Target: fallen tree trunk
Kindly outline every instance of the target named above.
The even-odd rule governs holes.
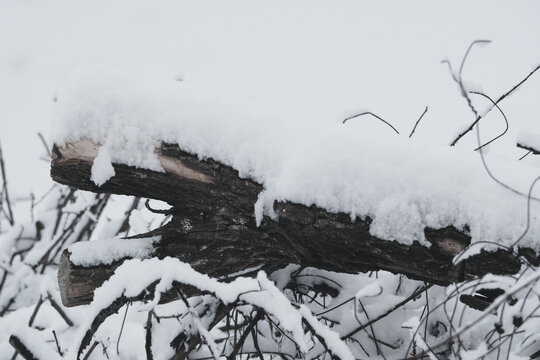
[[[166,172],[157,172],[118,164],[114,165],[115,175],[99,188],[90,180],[91,168],[99,146],[86,139],[63,147],[54,146],[51,176],[55,181],[84,190],[136,196],[162,200],[171,205],[172,220],[166,225],[143,236],[161,236],[161,240],[155,244],[152,256],[160,257],[173,256],[192,265],[196,271],[223,278],[230,274],[247,273],[259,270],[272,271],[291,263],[333,271],[350,273],[383,270],[404,274],[412,278],[443,285],[490,273],[505,274],[517,273],[521,265],[520,259],[508,251],[482,252],[456,265],[452,265],[452,258],[471,242],[468,236],[452,227],[436,230],[427,228],[424,233],[433,246],[428,248],[417,242],[407,245],[374,237],[369,232],[371,219],[351,221],[348,214],[334,214],[313,206],[309,207],[288,202],[273,204],[280,221],[265,218],[257,228],[253,214],[254,204],[263,186],[248,179],[240,178],[237,171],[211,159],[201,160],[176,146],[163,144],[156,152]],[[59,271],[59,283],[64,306],[73,306],[90,303],[95,289],[108,279],[124,259],[109,265],[104,264],[88,267],[77,266],[71,262],[69,250],[62,254]],[[538,263],[538,257],[531,250],[521,249],[531,262]],[[169,294],[164,301],[175,299],[175,294]]]

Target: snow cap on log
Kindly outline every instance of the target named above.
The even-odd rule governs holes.
[[[60,92],[54,109],[55,141],[60,146],[86,139],[101,145],[95,158],[92,176],[95,183],[102,186],[113,173],[112,162],[157,171],[167,171],[166,166],[156,151],[163,143],[177,144],[183,150],[204,158],[212,158],[239,171],[240,176],[249,178],[264,186],[264,190],[255,206],[255,214],[260,222],[263,215],[274,215],[272,205],[275,200],[285,200],[309,206],[314,205],[332,212],[344,212],[354,217],[373,218],[370,233],[379,238],[410,244],[416,239],[426,245],[424,229],[452,226],[458,229],[470,229],[472,242],[487,240],[510,246],[526,227],[526,199],[509,192],[492,181],[482,167],[478,153],[441,145],[412,142],[407,137],[385,132],[379,125],[365,120],[344,124],[319,118],[290,115],[263,107],[248,101],[205,92],[186,83],[145,78],[97,65],[83,65],[72,74]],[[539,171],[532,167],[487,156],[487,161],[494,172],[514,187],[525,193]],[[539,250],[540,220],[532,218],[530,230],[519,245]],[[533,201],[532,212],[540,207]]]

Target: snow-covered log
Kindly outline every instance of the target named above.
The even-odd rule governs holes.
[[[271,271],[291,263],[339,272],[353,273],[374,270],[386,270],[435,284],[447,284],[489,273],[516,273],[520,268],[520,259],[506,251],[487,252],[482,251],[455,266],[452,262],[453,257],[470,243],[470,236],[452,227],[435,230],[426,228],[425,235],[431,246],[415,241],[410,244],[379,238],[370,234],[371,219],[367,218],[353,221],[347,213],[331,213],[314,205],[309,207],[287,201],[274,203],[274,210],[280,219],[276,221],[265,216],[258,227],[253,214],[254,205],[263,187],[250,179],[241,178],[236,170],[211,159],[203,160],[180,149],[178,145],[163,144],[156,152],[164,170],[160,172],[114,163],[114,175],[99,187],[91,179],[92,166],[97,155],[99,146],[88,139],[54,147],[51,175],[55,181],[88,191],[130,195],[162,200],[171,205],[172,220],[161,228],[133,239],[126,239],[123,246],[114,245],[116,250],[109,251],[113,246],[112,242],[93,242],[79,243],[77,247],[63,253],[59,270],[59,282],[64,306],[74,306],[89,303],[93,296],[93,291],[112,275],[116,267],[129,257],[175,257],[192,265],[195,270],[220,278],[264,270]],[[538,262],[538,258],[532,250],[520,249],[531,261]],[[152,238],[143,251],[139,251],[141,238]],[[178,294],[171,293],[163,297],[163,302],[175,298]]]

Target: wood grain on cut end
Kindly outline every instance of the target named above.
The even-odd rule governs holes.
[[[202,172],[193,169],[185,165],[181,160],[171,157],[159,154],[159,158],[161,165],[166,172],[177,176],[196,181],[203,183],[211,184],[214,183],[214,179],[210,176]]]
[[[97,157],[100,145],[88,139],[82,139],[75,142],[68,142],[63,146],[54,146],[52,153],[53,157],[52,160],[61,162],[68,161],[76,161],[93,162],[96,157]]]
[[[64,306],[71,307],[90,303],[93,299],[95,289],[102,285],[114,272],[120,263],[116,263],[109,266],[81,267],[76,266],[69,260],[70,254],[68,250],[64,250],[61,256],[57,274],[61,298]]]
[[[92,163],[98,155],[101,144],[92,141],[88,139],[83,139],[73,142],[67,142],[62,146],[55,146],[53,153],[53,162],[75,162],[79,161],[83,162]],[[214,178],[210,175],[187,166],[182,160],[169,156],[163,154],[160,149],[155,149],[156,154],[164,171],[167,173],[198,182],[209,184],[214,183]]]

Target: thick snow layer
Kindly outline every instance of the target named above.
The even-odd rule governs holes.
[[[71,75],[59,93],[54,111],[55,141],[60,144],[85,138],[103,144],[92,172],[94,181],[99,185],[111,175],[110,162],[116,162],[163,172],[153,149],[163,141],[178,144],[181,148],[204,158],[211,157],[238,170],[241,176],[251,178],[265,186],[254,209],[259,221],[263,214],[272,215],[271,205],[274,200],[288,200],[307,205],[315,204],[332,212],[347,212],[353,217],[372,217],[371,233],[381,238],[409,243],[415,240],[425,241],[423,231],[425,227],[439,228],[451,225],[461,229],[468,225],[473,241],[489,240],[508,245],[520,236],[526,225],[526,198],[507,191],[490,178],[483,167],[478,153],[444,145],[420,143],[395,134],[389,127],[370,117],[354,119],[345,124],[331,120],[285,114],[244,100],[205,92],[186,83],[139,77],[100,65],[82,65]],[[524,193],[540,172],[528,165],[487,156],[486,161],[494,175]],[[539,206],[533,201],[531,227],[520,244],[538,249],[537,239],[540,234],[540,223],[535,216]]]
[[[69,247],[70,254],[70,260],[73,264],[83,266],[90,266],[100,264],[109,264],[127,257],[136,258],[145,258],[150,255],[154,248],[153,243],[160,239],[158,237],[150,238],[120,239],[114,239],[100,240],[88,242],[77,242]]]

